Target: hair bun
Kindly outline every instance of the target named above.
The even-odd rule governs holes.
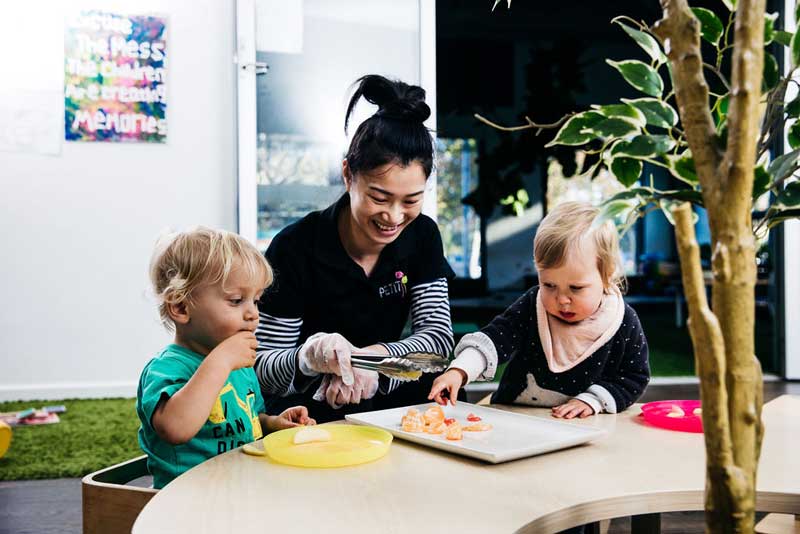
[[[429,106],[422,100],[397,100],[380,107],[375,116],[386,118],[419,122],[424,122],[430,116],[431,112]]]
[[[425,103],[425,90],[418,86],[409,85],[399,80],[391,80],[379,75],[365,75],[356,81],[357,88],[351,98],[346,115],[345,129],[347,129],[347,123],[358,99],[362,96],[369,102],[379,107],[378,111],[373,115],[377,117],[422,123],[430,117],[431,113],[430,107]]]

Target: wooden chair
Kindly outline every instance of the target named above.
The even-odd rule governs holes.
[[[128,485],[129,481],[148,475],[146,464],[147,455],[139,457],[108,467],[85,476],[82,482],[83,534],[113,534],[122,533],[129,534],[136,518],[144,506],[159,490]]]

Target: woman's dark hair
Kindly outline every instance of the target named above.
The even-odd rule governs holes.
[[[360,172],[368,172],[387,163],[398,163],[404,167],[415,161],[419,161],[424,170],[426,178],[430,175],[433,165],[433,143],[430,133],[423,123],[430,115],[430,108],[425,102],[425,91],[421,87],[409,85],[400,81],[393,81],[379,75],[367,75],[360,78],[354,83],[357,87],[349,102],[345,120],[345,134],[352,113],[358,101],[362,96],[369,102],[378,106],[378,111],[359,125],[351,141],[346,157],[350,169],[354,175]]]

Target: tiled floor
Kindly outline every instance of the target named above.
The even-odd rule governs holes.
[[[59,479],[53,480],[14,482],[0,482],[0,534],[79,534],[81,530],[81,494],[80,479]],[[703,514],[696,512],[662,514],[662,533],[687,534],[703,531]],[[698,398],[698,385],[651,385],[641,401]],[[766,382],[764,397],[767,401],[784,394],[800,395],[800,382]],[[630,521],[626,519],[614,519],[608,534],[620,534],[629,532]]]

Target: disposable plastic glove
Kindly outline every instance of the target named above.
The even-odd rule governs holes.
[[[314,400],[321,401],[326,400],[329,405],[335,409],[338,409],[347,404],[358,404],[363,400],[372,398],[376,393],[378,389],[378,372],[359,369],[353,369],[354,375],[354,384],[347,386],[341,377],[333,375],[326,375],[321,384],[313,396]]]
[[[354,348],[344,337],[336,333],[317,333],[308,338],[299,351],[298,358],[299,367],[302,373],[308,376],[313,376],[320,373],[340,375],[345,385],[352,385],[354,380],[351,364],[351,353]]]

